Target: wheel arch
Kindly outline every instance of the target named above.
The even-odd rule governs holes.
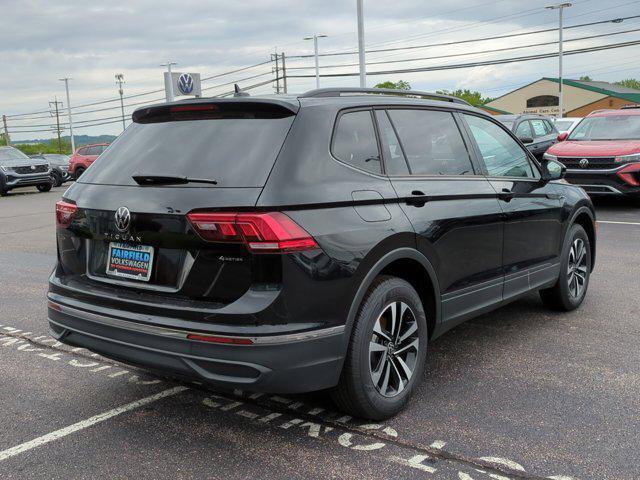
[[[572,225],[577,224],[581,225],[585,230],[589,239],[591,254],[591,270],[593,270],[595,266],[596,254],[596,241],[597,235],[595,217],[591,209],[583,205],[574,212],[568,225],[568,230]]]
[[[416,289],[423,303],[427,317],[429,336],[433,334],[435,326],[439,323],[441,313],[440,290],[435,270],[429,260],[422,254],[414,249],[406,247],[388,252],[379,259],[368,272],[362,281],[352,301],[347,317],[345,333],[345,350],[348,344],[354,321],[365,294],[376,277],[380,275],[391,275],[406,280]]]

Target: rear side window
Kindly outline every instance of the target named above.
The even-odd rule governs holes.
[[[220,108],[215,108],[215,116],[209,112],[203,118],[199,113],[183,112],[174,116],[159,112],[154,118],[153,113],[134,122],[103,153],[92,168],[83,174],[81,182],[88,183],[118,185],[137,185],[131,177],[137,174],[183,176],[198,178],[214,179],[218,182],[217,187],[263,187],[295,117],[292,113],[259,112],[234,109],[226,104],[221,104]],[[208,188],[198,184],[198,188]]]
[[[389,115],[401,141],[412,175],[474,175],[470,157],[460,132],[452,114],[448,112],[425,110],[398,109],[388,111]]]
[[[360,169],[374,173],[381,173],[381,161],[371,111],[357,111],[344,113],[339,117],[333,139],[332,152],[335,157],[343,162]]]

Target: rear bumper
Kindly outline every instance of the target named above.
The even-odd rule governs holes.
[[[565,178],[568,182],[582,187],[585,191],[591,195],[636,195],[640,196],[640,187],[631,185],[623,181],[616,173],[625,165],[618,168],[607,170],[582,170],[568,169]]]
[[[229,345],[190,340],[186,337],[190,333],[217,335],[216,332],[197,331],[193,332],[126,320],[110,315],[89,304],[71,307],[58,299],[54,301],[50,297],[48,307],[48,318],[53,335],[61,342],[87,349],[113,359],[170,375],[194,380],[225,388],[234,388],[273,393],[301,393],[329,388],[337,384],[343,360],[344,326],[293,334],[246,337],[253,341],[253,345]]]

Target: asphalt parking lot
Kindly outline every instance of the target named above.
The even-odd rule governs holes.
[[[568,315],[546,310],[534,295],[459,326],[431,344],[425,379],[406,412],[381,424],[367,423],[336,413],[323,393],[293,397],[212,391],[193,385],[181,385],[58,343],[48,336],[45,308],[46,281],[55,261],[54,204],[64,191],[62,187],[43,194],[27,188],[0,200],[0,473],[0,478],[393,478],[481,480],[486,479],[637,479],[640,475],[640,273],[640,208],[622,201],[597,202],[600,229],[597,264],[584,305]]]

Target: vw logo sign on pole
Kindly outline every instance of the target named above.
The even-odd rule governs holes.
[[[119,207],[115,214],[115,224],[117,229],[121,232],[125,232],[129,229],[131,218],[130,212],[128,208],[123,206],[124,207]]]
[[[178,89],[182,95],[188,95],[192,94],[194,87],[194,81],[192,76],[188,73],[182,73],[178,79]]]

